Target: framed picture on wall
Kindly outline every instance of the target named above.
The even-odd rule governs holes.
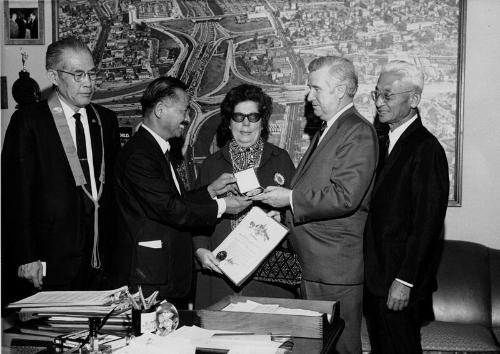
[[[186,173],[189,182],[197,178],[197,168],[207,156],[217,150],[216,131],[221,118],[220,103],[231,88],[244,83],[258,85],[273,98],[273,113],[270,119],[270,133],[268,141],[288,151],[296,166],[307,149],[318,123],[306,107],[308,65],[315,57],[328,55],[345,56],[353,62],[358,74],[359,85],[354,101],[356,108],[368,119],[373,121],[376,113],[370,93],[375,87],[381,68],[389,61],[395,59],[405,60],[422,68],[425,75],[425,88],[419,106],[424,124],[440,141],[448,158],[450,183],[449,206],[461,206],[463,85],[464,80],[466,0],[335,1],[231,0],[125,0],[107,1],[53,0],[53,39],[77,35],[90,47],[99,71],[93,100],[118,112],[120,127],[136,127],[142,118],[140,98],[147,84],[157,77],[167,75],[177,77],[184,81],[192,98],[190,115],[191,123],[185,133],[182,150],[189,169]]]
[[[44,1],[40,0],[36,1],[6,0],[4,6],[4,16],[5,20],[4,41],[5,45],[18,45],[45,44],[44,21]]]

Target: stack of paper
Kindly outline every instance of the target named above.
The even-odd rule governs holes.
[[[166,349],[170,352],[180,354],[194,354],[197,349],[227,350],[230,354],[274,354],[284,352],[279,348],[283,343],[273,341],[270,335],[255,335],[251,333],[244,333],[203,329],[196,326],[185,326],[166,336],[159,336],[149,333],[136,338],[132,339],[127,347],[121,349],[116,352],[118,354],[146,353],[151,354],[164,354]]]
[[[282,314],[291,315],[314,316],[321,316],[322,313],[315,311],[303,309],[289,308],[282,307],[277,304],[263,304],[259,303],[249,300],[245,302],[231,303],[221,310],[224,311],[240,312],[263,313]]]
[[[87,317],[98,316],[104,316],[111,312],[120,313],[129,309],[130,305],[125,293],[128,288],[125,286],[117,289],[101,291],[43,291],[31,296],[8,305],[9,308],[20,308],[19,313],[21,320],[27,320],[33,317],[63,315],[72,316],[83,316]]]

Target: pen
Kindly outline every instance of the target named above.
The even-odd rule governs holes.
[[[158,293],[159,295],[159,291],[157,290],[156,290],[147,298],[148,308],[150,308],[153,304],[154,306]]]
[[[128,290],[126,290],[127,297],[129,300],[129,301],[134,309],[139,310],[140,310],[140,307],[136,302]]]
[[[139,284],[138,289],[139,289],[138,293],[139,291],[139,296],[142,304],[144,308],[144,310],[150,309],[149,308],[144,298],[144,297],[141,286]]]

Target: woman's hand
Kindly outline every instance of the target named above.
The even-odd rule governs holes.
[[[277,210],[269,210],[271,211],[267,212],[267,216],[272,217],[275,221],[280,222],[281,222],[281,213]]]
[[[218,266],[219,262],[217,259],[210,250],[203,248],[198,248],[195,253],[196,256],[201,264],[203,269],[206,269],[222,274],[222,272]]]

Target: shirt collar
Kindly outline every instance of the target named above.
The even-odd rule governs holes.
[[[327,122],[327,126],[328,128],[332,126],[337,119],[346,111],[354,105],[353,102],[351,102],[345,106],[330,119]]]
[[[75,111],[61,98],[59,94],[58,93],[58,98],[61,104],[61,106],[65,115],[65,116],[68,121],[74,117],[72,116],[76,113],[80,113],[83,119],[86,119],[87,117],[85,108],[81,108],[77,111]]]
[[[408,127],[417,119],[418,115],[416,113],[411,119],[396,128],[392,131],[389,131],[389,138],[392,145],[396,144],[395,143],[401,136]]]
[[[165,140],[161,137],[155,132],[153,130],[143,123],[142,122],[142,127],[150,133],[157,142],[159,145],[164,155],[167,151],[171,150],[170,149],[170,145],[169,142]]]

